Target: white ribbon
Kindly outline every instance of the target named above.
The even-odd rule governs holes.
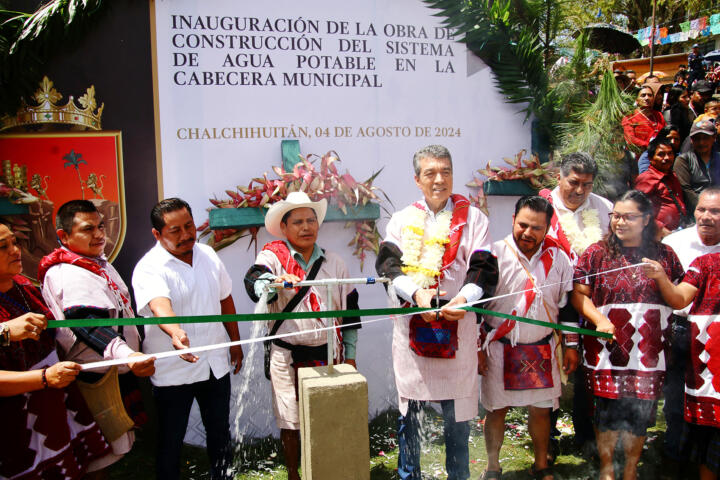
[[[178,356],[185,354],[191,354],[218,349],[227,348],[238,345],[244,345],[267,340],[271,340],[300,335],[309,331],[299,331],[279,335],[259,337],[242,340],[234,341],[175,350],[134,356],[118,359],[100,361],[80,365],[81,370],[89,370],[103,368],[115,365],[120,365],[147,360],[151,358],[160,359]],[[514,295],[525,292],[525,290],[514,292],[484,299],[474,302],[470,302],[452,306],[457,309],[462,307],[471,306]],[[573,280],[578,280],[636,267],[646,264],[642,262],[635,264],[621,267],[580,277]],[[400,317],[414,315],[414,313],[392,315],[391,317],[383,317],[371,320],[360,321],[362,325],[365,325]],[[315,328],[313,331],[323,331],[338,328],[337,326]],[[540,289],[551,287],[566,282],[558,282],[537,287]],[[442,308],[428,309],[428,313],[437,312]]]

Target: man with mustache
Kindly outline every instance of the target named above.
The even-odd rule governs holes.
[[[612,210],[611,202],[597,194],[592,193],[594,181],[598,171],[597,164],[589,154],[581,152],[577,152],[563,156],[559,167],[558,184],[552,191],[546,190],[541,191],[540,195],[547,199],[555,209],[548,234],[557,240],[574,263],[589,245],[598,241],[607,233],[609,224],[609,214]]]
[[[558,186],[551,191],[546,189],[539,192],[539,195],[546,199],[553,205],[554,211],[547,236],[554,238],[569,257],[574,265],[588,246],[600,240],[607,234],[612,204],[606,199],[592,192],[595,178],[598,172],[597,164],[589,154],[580,152],[563,155],[559,169]],[[594,433],[588,409],[591,401],[587,395],[582,368],[575,372],[573,406],[573,421],[575,428],[575,444],[582,446],[594,441]],[[574,309],[568,304],[559,312],[562,323],[578,322],[578,317]],[[579,335],[567,334],[564,339],[571,346],[580,348]],[[559,431],[554,428],[558,410],[551,412],[552,436],[559,436]],[[551,445],[551,460],[557,451],[557,440],[553,437]]]
[[[106,241],[104,220],[94,204],[87,200],[71,200],[60,207],[56,215],[56,233],[62,245],[40,261],[38,278],[42,285],[43,297],[56,319],[131,318],[135,316],[131,306],[128,289],[119,274],[108,261],[104,253]],[[117,327],[89,327],[57,328],[56,338],[63,360],[85,363],[136,356],[140,356],[140,338],[136,326]],[[154,373],[154,359],[143,360],[119,367],[119,387],[125,412],[118,411],[114,417],[129,413],[137,427],[147,422],[136,377],[147,377]],[[112,453],[96,461],[90,468],[96,470],[109,466],[131,450],[134,440],[134,432],[130,429],[115,439],[111,438]],[[88,383],[98,383],[111,367],[100,370],[79,373],[78,380]],[[103,383],[113,382],[113,388],[117,388],[118,382],[110,379]]]
[[[136,264],[132,280],[138,311],[143,316],[165,317],[209,315],[232,315],[236,313],[232,295],[232,282],[222,262],[211,247],[196,242],[196,229],[190,206],[178,197],[160,201],[151,211],[152,234],[158,243]],[[229,420],[230,384],[230,371],[237,375],[242,365],[243,355],[240,345],[225,349],[210,350],[199,355],[186,354],[164,360],[151,378],[159,421],[156,466],[156,478],[164,480],[179,479],[180,453],[193,400],[197,400],[206,434],[211,479],[231,479],[232,455]],[[167,323],[147,326],[143,349],[146,354],[239,340],[237,322],[189,323],[183,324],[171,323],[169,318]]]
[[[672,335],[671,352],[667,366],[664,390],[665,401],[664,410],[667,426],[664,447],[665,454],[672,460],[683,462],[687,459],[681,452],[680,438],[685,427],[683,412],[684,378],[690,353],[688,316],[689,308],[675,312]],[[673,248],[686,272],[693,261],[703,255],[720,252],[720,186],[711,186],[701,192],[694,214],[696,225],[676,232],[664,238],[662,242]]]
[[[483,478],[500,478],[499,455],[504,435],[504,419],[509,408],[527,406],[529,411],[529,431],[533,444],[535,459],[531,472],[538,479],[554,478],[548,459],[551,411],[558,409],[561,390],[560,361],[555,349],[560,349],[559,335],[554,335],[553,329],[485,315],[480,331],[483,345],[479,368],[483,374],[481,402],[488,412],[485,422],[486,448],[488,459],[488,470]],[[532,318],[557,324],[560,310],[568,303],[568,292],[572,291],[573,267],[571,261],[554,238],[546,236],[553,213],[553,206],[539,195],[520,198],[515,206],[512,233],[504,239],[493,244],[492,251],[498,260],[499,281],[494,295],[502,297],[488,303],[487,309],[508,314]],[[565,374],[573,373],[578,363],[578,347],[565,344],[562,368]],[[515,295],[503,296],[518,291]]]

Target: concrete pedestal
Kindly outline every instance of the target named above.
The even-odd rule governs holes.
[[[332,376],[327,374],[327,367],[300,368],[298,372],[300,426],[302,450],[302,475],[304,480],[370,480],[369,468],[368,393],[366,379],[351,366],[346,364],[335,365]]]

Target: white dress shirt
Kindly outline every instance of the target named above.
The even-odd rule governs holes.
[[[150,301],[156,298],[169,298],[176,316],[207,315],[221,315],[220,302],[231,294],[232,282],[223,264],[213,249],[197,242],[193,248],[192,266],[175,257],[157,243],[137,264],[133,273],[132,283],[136,298],[138,314],[147,317],[154,316],[149,306]],[[215,378],[220,378],[230,372],[229,352],[225,348],[198,353],[199,360],[195,363],[189,363],[177,357],[165,359],[156,364],[156,372],[151,378],[154,386],[167,386],[189,384],[209,379],[211,370]],[[185,323],[180,326],[187,334],[191,347],[215,344],[230,341],[222,321],[209,323]],[[146,325],[146,339],[143,343],[143,352],[150,354],[158,352],[173,350],[171,338],[156,325]],[[173,323],[171,318],[167,323]]]
[[[720,243],[712,245],[706,245],[702,243],[698,234],[696,225],[673,233],[663,238],[662,242],[672,248],[675,252],[681,263],[684,270],[687,271],[691,263],[697,258],[707,254],[720,252]],[[692,303],[684,309],[675,311],[674,314],[686,317],[689,313]]]

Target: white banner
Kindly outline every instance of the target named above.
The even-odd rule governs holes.
[[[384,190],[398,209],[420,197],[413,180],[412,153],[422,146],[441,143],[450,149],[454,161],[455,192],[467,195],[472,173],[491,160],[496,164],[530,145],[530,133],[515,105],[506,105],[496,91],[489,69],[464,47],[421,0],[366,1],[332,0],[254,2],[234,0],[155,0],[154,5],[157,103],[161,154],[161,187],[164,197],[179,196],[190,202],[198,225],[207,219],[208,198],[226,198],[225,189],[233,190],[266,172],[274,179],[271,167],[281,164],[280,144],[283,139],[298,139],[303,154],[337,151],[342,162],[337,166],[362,181],[384,166],[374,184]],[[245,370],[233,380],[239,408],[236,435],[260,436],[273,432],[269,387],[261,376],[261,351],[246,360]],[[362,330],[358,347],[358,369],[369,378],[372,415],[396,402],[391,370],[389,325]],[[239,311],[253,311],[242,285],[243,275],[254,259],[254,248],[247,250],[247,238],[220,252],[234,280],[234,298]],[[340,224],[326,224],[321,228],[319,244],[344,256],[352,276],[374,275],[374,258],[367,259],[364,273],[346,245],[353,235]],[[386,305],[383,288],[359,287],[362,308]],[[507,201],[493,227],[493,239],[501,238],[510,230]],[[261,229],[259,245],[272,239]],[[378,222],[382,234],[387,219]],[[202,441],[191,433],[187,439]]]

